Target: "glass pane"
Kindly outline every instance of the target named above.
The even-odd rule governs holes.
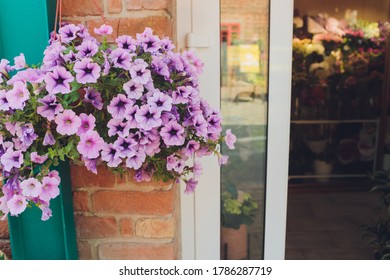
[[[235,150],[229,150],[223,147],[223,153],[229,156],[229,164],[222,167],[221,190],[222,194],[221,211],[221,259],[263,259],[263,238],[264,208],[267,115],[268,47],[269,0],[221,0],[221,25],[223,29],[221,44],[221,108],[224,119],[224,128],[231,129],[238,139]]]
[[[386,21],[389,21],[390,0],[352,0],[346,1],[294,0],[294,25],[291,106],[289,188],[286,254],[286,259],[373,259],[372,250],[360,236],[368,233],[358,229],[374,220],[378,220],[381,214],[375,203],[375,194],[367,192],[372,185],[367,174],[382,169],[390,169],[389,163],[386,159],[390,150],[390,131],[388,125],[389,104],[388,97],[389,91],[384,82],[390,78],[388,57],[389,44],[386,44]]]

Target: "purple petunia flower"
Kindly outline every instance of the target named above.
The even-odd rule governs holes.
[[[28,147],[32,145],[33,141],[38,138],[38,136],[34,131],[33,125],[30,123],[25,124],[17,123],[15,126],[15,131],[16,135],[20,141]]]
[[[87,169],[88,170],[95,174],[97,174],[97,159],[90,159],[86,158],[83,156],[81,156],[82,161],[83,161],[85,166]]]
[[[121,49],[127,50],[133,52],[135,52],[137,45],[136,47],[136,42],[131,36],[125,35],[121,35],[123,36],[119,36],[115,41],[117,44],[118,48],[123,48]]]
[[[133,80],[130,80],[123,85],[123,89],[126,93],[129,98],[138,99],[139,99],[142,97],[144,89],[144,87],[142,84],[134,82]]]
[[[6,97],[6,91],[4,90],[0,90],[0,110],[3,111],[8,111],[10,108],[8,101]]]
[[[80,115],[81,124],[76,134],[79,136],[82,134],[86,133],[86,132],[94,129],[96,125],[95,123],[96,119],[92,114],[86,115],[88,114],[82,113]]]
[[[187,193],[192,193],[194,192],[197,185],[198,185],[198,181],[194,178],[192,178],[187,181],[186,182],[186,187],[184,192]]]
[[[147,131],[149,131],[154,128],[156,127],[160,127],[162,124],[161,116],[161,112],[157,110],[153,110],[149,105],[143,105],[137,111],[135,115],[135,118],[138,124],[138,127]]]
[[[222,120],[222,118],[219,112],[215,112],[209,116],[207,120],[208,124],[208,132],[211,133],[220,134],[220,133],[222,130],[221,124]]]
[[[30,178],[21,182],[20,186],[22,190],[22,194],[27,197],[38,197],[40,194],[42,190],[42,184],[35,178]]]
[[[188,86],[180,86],[182,87],[178,87],[175,91],[172,92],[173,104],[184,104],[188,103],[190,95],[191,95],[192,87]]]
[[[101,156],[102,160],[106,162],[108,167],[118,167],[118,166],[122,161],[122,160],[119,156],[117,148],[116,149],[112,143],[109,144],[105,143],[101,152]]]
[[[96,83],[97,80],[100,76],[101,67],[96,63],[92,62],[92,60],[88,58],[84,58],[80,61],[76,62],[73,69],[76,73],[76,81],[82,84],[91,83]]]
[[[49,217],[52,217],[52,211],[49,207],[49,203],[44,201],[39,201],[38,205],[40,206],[37,206],[41,209],[42,213],[41,220],[43,221],[45,221],[51,218]]]
[[[27,66],[24,54],[22,52],[20,55],[15,57],[14,60],[14,64],[15,62],[14,68],[15,70],[19,70],[27,67]]]
[[[94,32],[99,35],[108,35],[112,34],[113,30],[113,28],[111,26],[104,24],[102,25],[98,28],[94,28]]]
[[[166,111],[171,111],[172,105],[172,98],[168,96],[169,95],[163,93],[158,90],[156,90],[150,98],[148,98],[147,102],[150,107],[152,111],[161,111],[159,112]]]
[[[139,108],[137,105],[134,105],[126,110],[125,115],[125,119],[127,120],[130,127],[131,128],[137,128],[138,126],[138,124],[135,118],[135,116]]]
[[[127,122],[123,122],[122,119],[111,119],[107,124],[108,129],[109,127],[108,136],[112,136],[117,135],[124,138],[128,136],[129,135],[130,127],[129,123]]]
[[[55,95],[47,95],[43,98],[38,100],[44,106],[38,106],[37,109],[37,113],[46,118],[50,121],[54,120],[55,116],[59,113],[63,111],[63,108],[61,104],[57,103],[57,100]]]
[[[44,176],[42,180],[42,190],[39,196],[39,198],[43,200],[44,201],[49,202],[51,198],[52,199],[56,198],[59,194],[60,192],[59,187],[58,187],[60,182],[55,178],[50,178],[52,177]]]
[[[163,58],[155,56],[154,55],[152,62],[152,67],[155,72],[165,78],[165,80],[169,80],[170,74],[168,66],[165,62]]]
[[[118,94],[117,96],[112,99],[110,103],[107,107],[107,111],[110,113],[113,118],[119,119],[123,119],[125,116],[126,110],[128,110],[134,104],[133,101],[128,98],[123,94]]]
[[[142,34],[138,34],[136,35],[139,42],[141,42],[143,47],[144,52],[156,53],[159,50],[160,46],[160,40],[157,35],[153,35],[153,32],[151,28],[145,28],[144,32]]]
[[[80,45],[76,47],[76,49],[78,52],[76,56],[80,59],[87,57],[92,57],[98,52],[99,48],[96,41],[91,39],[85,39]]]
[[[5,95],[11,109],[18,109],[22,110],[25,106],[26,102],[30,98],[30,94],[24,82],[15,82],[12,89],[5,93]]]
[[[45,162],[48,158],[48,156],[41,156],[37,154],[39,153],[35,152],[32,152],[30,156],[31,157],[31,161],[35,163],[41,164]]]
[[[119,157],[122,158],[130,157],[134,155],[136,153],[134,148],[137,144],[134,140],[128,137],[124,138],[119,137],[114,143],[113,145],[114,147],[117,151]]]
[[[229,149],[235,149],[234,144],[235,143],[237,139],[235,135],[231,132],[231,129],[227,129],[229,130],[226,130],[225,140],[226,144],[227,145]]]
[[[7,202],[7,206],[9,209],[9,211],[12,216],[16,216],[23,212],[26,209],[27,205],[27,201],[25,197],[21,195],[15,195]]]
[[[55,67],[52,72],[50,72],[46,73],[44,81],[45,81],[46,85],[46,90],[47,90],[49,94],[54,94],[59,93],[66,94],[71,92],[70,86],[69,82],[70,84],[74,79],[73,75],[69,72],[63,67]]]
[[[70,110],[64,110],[64,111],[56,116],[55,121],[57,125],[56,129],[59,134],[64,135],[72,135],[76,133],[81,125],[81,121],[79,117],[76,115],[74,111]]]
[[[220,154],[218,152],[217,157],[218,155],[218,162],[219,166],[226,164],[228,162],[229,156]]]
[[[164,142],[167,146],[179,146],[184,144],[185,140],[184,133],[184,129],[180,124],[175,121],[169,121],[165,126],[161,128],[160,134]]]
[[[130,74],[133,81],[144,85],[148,83],[151,79],[151,73],[149,69],[147,69],[148,65],[143,59],[135,59],[135,60],[131,65],[129,69]]]
[[[77,147],[78,152],[84,157],[88,159],[94,159],[98,157],[99,156],[99,152],[102,150],[104,143],[103,139],[100,136],[96,131],[89,131],[80,136],[80,141]]]
[[[55,140],[51,131],[52,130],[47,130],[44,137],[43,142],[43,144],[44,146],[53,145],[55,144]]]
[[[84,97],[84,99],[87,103],[91,103],[96,109],[101,110],[103,107],[103,101],[101,95],[100,91],[99,93],[95,88],[93,88],[90,87],[86,89],[86,93]]]
[[[133,155],[128,157],[126,161],[126,167],[131,168],[135,169],[133,170],[138,170],[142,166],[146,159],[146,155],[144,152],[139,150]]]
[[[23,162],[23,155],[21,151],[14,151],[11,147],[6,150],[6,152],[1,156],[0,160],[3,167],[3,170],[9,172],[13,169],[11,168],[20,168]]]
[[[190,140],[187,144],[184,150],[184,154],[189,157],[193,157],[196,151],[200,148],[200,144],[197,142],[193,140]]]
[[[121,68],[126,70],[130,70],[132,59],[133,55],[121,48],[117,48],[110,53],[109,58],[114,66],[118,68]]]
[[[76,39],[77,35],[77,34],[80,30],[80,27],[73,24],[67,24],[59,29],[58,32],[62,43],[68,44],[75,39]]]
[[[201,163],[198,161],[194,161],[193,170],[194,176],[195,178],[199,178],[201,176],[203,169]]]

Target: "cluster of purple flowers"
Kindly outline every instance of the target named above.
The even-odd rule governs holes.
[[[220,154],[219,149],[220,143],[224,140],[229,148],[233,149],[236,138],[229,129],[223,137],[221,125],[222,118],[219,110],[213,108],[199,95],[198,76],[201,72],[203,64],[192,52],[173,53],[174,46],[168,38],[158,38],[149,27],[135,38],[125,35],[117,37],[115,46],[106,43],[105,36],[113,31],[107,24],[94,31],[102,37],[102,43],[89,34],[83,25],[68,24],[61,27],[44,52],[43,64],[34,68],[27,67],[23,54],[15,58],[13,67],[6,59],[0,60],[0,164],[5,182],[0,200],[0,210],[5,218],[6,214],[17,215],[24,211],[29,203],[42,209],[42,220],[51,217],[50,200],[59,194],[60,176],[54,171],[50,171],[50,167],[67,158],[74,160],[80,159],[90,171],[97,173],[97,164],[104,164],[120,173],[130,168],[136,171],[134,177],[138,181],[148,181],[154,179],[168,181],[181,180],[186,183],[186,192],[193,192],[203,169],[197,158],[215,153],[221,164],[226,163],[227,157]],[[12,78],[10,72],[16,70]]]

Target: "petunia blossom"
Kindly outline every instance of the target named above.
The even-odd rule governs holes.
[[[71,92],[70,84],[74,79],[73,75],[69,72],[63,67],[55,67],[52,72],[47,72],[44,80],[46,84],[46,90],[47,90],[49,94],[54,94],[59,93],[66,94]]]
[[[59,183],[58,179],[52,177],[44,176],[42,180],[42,189],[40,194],[39,197],[41,199],[48,202],[50,199],[54,199],[55,198],[59,195],[60,191],[59,188]]]
[[[44,163],[48,158],[49,157],[45,155],[43,156],[40,155],[36,152],[32,152],[30,156],[32,162],[40,164]]]
[[[26,105],[26,101],[30,99],[30,94],[24,82],[15,82],[12,89],[5,93],[5,96],[11,109],[18,109],[22,110],[25,106]]]
[[[132,59],[132,55],[128,52],[125,50],[121,48],[117,48],[110,53],[109,58],[111,62],[112,62],[114,67],[121,68],[127,70],[129,70],[131,66]]]
[[[235,135],[231,132],[231,129],[227,129],[226,132],[225,139],[226,145],[227,145],[229,149],[235,149],[234,144],[235,143],[237,139]]]
[[[16,151],[12,148],[8,148],[5,153],[1,156],[0,160],[3,167],[3,170],[9,172],[13,169],[11,168],[19,168],[22,166],[23,160],[23,155],[21,151],[19,150]]]
[[[52,94],[53,95],[48,95],[38,100],[42,105],[37,107],[37,113],[46,118],[50,121],[54,120],[55,116],[59,113],[63,111],[63,108],[61,104],[57,102],[56,96]]]
[[[108,143],[105,143],[101,152],[101,156],[102,160],[106,162],[108,167],[118,167],[118,166],[122,161],[122,160],[119,156],[117,148],[116,149],[112,143],[106,144]]]
[[[130,68],[129,69],[130,74],[133,81],[144,85],[148,83],[150,81],[151,77],[151,73],[149,69],[147,69],[148,65],[144,60],[140,59],[135,59]]]
[[[22,52],[20,55],[15,57],[14,60],[15,63],[14,68],[15,70],[19,70],[27,67],[27,66],[24,54]]]
[[[82,113],[80,115],[81,124],[76,134],[80,136],[82,134],[86,133],[86,132],[94,129],[96,125],[95,123],[96,119],[92,114],[86,115],[88,114]]]
[[[134,82],[133,80],[130,80],[123,85],[123,89],[126,93],[129,98],[138,99],[140,99],[143,94],[144,88],[144,87],[142,84]]]
[[[77,151],[84,157],[88,159],[94,159],[98,157],[99,156],[104,144],[103,140],[97,132],[95,131],[90,130],[80,136],[80,141],[78,145],[77,146]]]
[[[77,82],[83,84],[92,83],[96,83],[98,78],[100,77],[100,73],[101,69],[99,65],[98,64],[91,61],[92,60],[88,58],[84,58],[80,61],[77,61],[74,65],[73,71],[74,70],[76,74],[76,78]]]
[[[57,125],[56,129],[59,134],[64,135],[72,135],[76,133],[81,125],[81,119],[76,115],[74,111],[70,110],[64,110],[64,111],[56,116],[55,121]]]
[[[28,203],[27,202],[26,198],[22,195],[15,195],[7,202],[7,206],[9,210],[10,215],[15,216],[17,216],[23,212],[26,208]]]
[[[196,179],[192,178],[187,181],[186,182],[186,187],[184,192],[187,193],[192,193],[194,192],[197,185],[198,185],[198,181]]]
[[[94,32],[99,35],[108,35],[112,34],[113,30],[113,28],[111,26],[104,24],[102,25],[98,28],[94,28]]]
[[[107,111],[110,113],[112,117],[117,119],[121,119],[125,117],[126,110],[128,110],[133,104],[132,100],[128,98],[123,94],[118,94],[117,96],[112,99],[110,103],[107,107]]]
[[[27,197],[38,197],[40,194],[42,190],[42,185],[37,179],[32,177],[22,181],[20,185],[22,190],[22,194]]]
[[[179,146],[184,144],[185,140],[184,133],[184,129],[180,124],[175,121],[170,121],[169,123],[165,124],[166,125],[161,128],[160,134],[164,142],[167,146]]]

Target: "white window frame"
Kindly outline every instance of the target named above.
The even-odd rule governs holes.
[[[291,79],[291,72],[293,0],[270,0],[270,33],[268,115],[267,156],[265,216],[264,259],[284,259],[285,249],[287,206],[289,140]],[[220,259],[220,168],[217,164],[217,158],[210,157],[202,161],[204,168],[204,173],[194,195],[181,194],[181,223],[182,259]],[[200,80],[201,95],[214,107],[220,108],[220,0],[177,0],[177,35],[178,47],[182,50],[188,47],[188,34],[192,34],[190,46],[195,47],[197,53],[205,64],[205,68]]]

